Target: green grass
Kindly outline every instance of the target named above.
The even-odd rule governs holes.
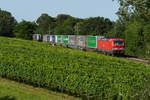
[[[65,94],[58,93],[54,92],[44,89],[40,88],[36,88],[31,86],[20,83],[19,83],[5,79],[0,78],[0,100],[79,100],[79,98],[72,97]]]

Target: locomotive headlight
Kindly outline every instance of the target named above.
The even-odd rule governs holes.
[[[120,48],[120,50],[124,50],[124,48]]]
[[[112,48],[112,50],[124,50],[124,48]]]
[[[112,48],[112,50],[118,50],[118,48]]]

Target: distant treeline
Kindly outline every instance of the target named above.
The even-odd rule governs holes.
[[[69,15],[64,14],[60,14],[55,17],[52,17],[45,13],[41,14],[41,16],[34,22],[26,21],[24,20],[18,23],[14,17],[12,16],[10,12],[6,11],[0,9],[0,35],[3,36],[15,37],[19,38],[28,39],[32,39],[32,34],[53,34],[74,35],[99,35],[103,36],[116,37],[125,39],[126,47],[126,54],[132,56],[136,56],[140,57],[149,58],[150,54],[150,4],[149,0],[117,0],[120,4],[120,8],[119,8],[117,13],[118,17],[118,20],[114,22],[107,18],[101,17],[94,17],[82,19],[80,18],[76,18]]]
[[[72,17],[72,16],[64,14],[60,14],[55,17],[52,17],[45,13],[40,16],[35,22],[31,22],[27,21],[24,20],[18,23],[17,22],[13,16],[12,17],[11,13],[6,11],[0,10],[0,17],[3,17],[1,18],[0,19],[0,27],[2,27],[0,30],[0,35],[5,36],[12,36],[20,38],[28,39],[32,39],[32,34],[54,34],[73,35],[104,35],[108,33],[109,33],[110,30],[112,30],[115,22],[110,21],[110,19],[102,17],[93,17],[84,19]]]

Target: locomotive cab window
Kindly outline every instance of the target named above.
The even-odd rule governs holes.
[[[123,45],[125,43],[123,41],[117,40],[118,41],[113,41],[113,45]]]

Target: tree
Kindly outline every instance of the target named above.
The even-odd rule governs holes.
[[[108,33],[108,31],[110,31],[113,27],[113,21],[112,23],[109,19],[101,17],[96,17],[92,18],[85,19],[82,21],[78,22],[75,26],[75,28],[76,34],[89,35],[104,35],[104,33]]]
[[[0,9],[0,36],[9,36],[10,37],[14,36],[13,32],[14,26],[15,26],[17,22],[13,16],[12,16],[10,12],[6,11]]]
[[[144,26],[144,33],[143,31],[144,37],[144,43],[146,47],[146,56],[149,57],[150,55],[150,24],[148,24]]]
[[[17,24],[14,29],[14,33],[17,38],[20,38],[30,40],[32,39],[32,35],[33,35],[37,27],[37,26],[34,22],[24,21],[23,19],[23,21]]]
[[[72,17],[70,17],[66,19],[62,22],[61,21],[61,25],[60,23],[58,24],[57,25],[56,30],[55,28],[55,33],[58,34],[72,35],[74,35],[75,32],[73,31],[75,31],[74,26],[77,25],[75,24],[81,20],[81,19],[76,18]]]
[[[150,1],[148,0],[118,0],[119,4],[120,2],[120,6],[119,10],[117,14],[122,16],[126,17],[126,18],[130,16],[130,14],[134,14],[133,13],[137,16],[145,20],[146,21],[150,22],[149,19],[150,21]]]
[[[144,56],[145,54],[145,47],[143,33],[143,24],[139,22],[135,21],[133,22],[129,22],[127,25],[127,29],[125,31],[125,38],[126,50],[126,54],[132,56]]]
[[[38,25],[37,31],[35,32],[42,34],[49,34],[53,32],[54,30],[55,25],[56,27],[55,23],[56,23],[55,19],[50,16],[47,14],[42,14],[37,20],[36,22]]]
[[[119,26],[123,26],[123,27],[116,30],[119,31],[119,29],[124,30],[124,34],[123,36],[125,40],[126,44],[126,53],[129,55],[134,56],[143,57],[147,56],[148,52],[150,55],[150,43],[149,39],[150,40],[149,36],[150,36],[149,30],[150,26],[150,1],[148,0],[116,0],[120,3],[120,7],[117,13],[119,18],[119,20],[120,22],[122,18],[123,20],[124,25],[122,24]],[[120,24],[118,22],[117,25],[119,25]]]
[[[60,14],[56,17],[57,23],[57,25],[62,25],[66,19],[67,20],[69,18],[74,18],[72,16],[65,14]]]
[[[110,37],[123,38],[124,40],[125,36],[124,32],[126,28],[126,21],[123,17],[119,17],[119,19],[115,22],[113,22],[113,28],[108,32],[109,33],[104,35]]]

